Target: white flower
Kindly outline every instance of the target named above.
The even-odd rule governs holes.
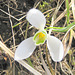
[[[47,46],[49,50],[51,56],[54,61],[57,62],[61,61],[63,59],[64,51],[62,42],[57,38],[53,36],[51,36],[48,34],[47,33],[44,29],[46,22],[46,20],[44,16],[41,11],[37,10],[39,9],[34,9],[34,8],[30,10],[29,11],[27,14],[27,18],[26,16],[27,19],[30,23],[32,25],[39,29],[39,31],[33,36],[35,37],[32,37],[28,38],[21,42],[17,49],[16,50],[14,59],[16,60],[20,60],[28,58],[30,56],[31,56],[37,45],[43,44],[45,41],[46,39],[47,41]]]

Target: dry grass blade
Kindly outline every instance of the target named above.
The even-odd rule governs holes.
[[[9,18],[11,26],[13,38],[13,44],[15,47],[15,40],[13,27],[13,23],[11,19],[11,16],[9,15]],[[8,1],[8,10],[9,14],[10,14],[10,12],[9,5],[10,1]],[[14,49],[15,49],[15,48],[14,47]]]
[[[65,0],[63,0],[59,6],[59,1],[58,1],[56,9],[52,18],[51,25],[50,27],[53,27],[55,22],[54,21],[59,10],[64,1]],[[52,30],[52,29],[50,29],[49,32],[50,35]]]
[[[48,67],[47,67],[42,55],[41,53],[41,60],[43,64],[44,68],[47,73],[47,75],[51,75],[50,71],[49,71]]]
[[[72,4],[72,9],[74,21],[75,21],[75,0],[71,0]]]
[[[38,8],[37,7],[41,2],[43,0],[38,1],[40,0],[36,0],[35,5],[34,3],[34,8]],[[37,3],[37,4],[36,5],[36,3]]]
[[[39,45],[40,53],[41,61],[45,70],[47,74],[47,75],[51,75],[51,74],[47,66],[46,65],[46,64],[41,53],[41,49]]]
[[[69,36],[68,36],[69,40],[69,44],[68,44],[67,48],[65,48],[64,56],[67,54],[71,46],[73,37],[73,30],[71,30],[70,33],[70,39]],[[66,40],[65,42],[66,38],[65,36],[64,41],[66,45],[66,41],[67,42]],[[68,32],[67,36],[68,34],[69,34]]]
[[[6,14],[10,16],[14,19],[18,21],[20,21],[18,19],[11,15],[4,11],[5,10],[0,9],[0,11],[1,11]]]
[[[65,9],[64,12],[63,12],[58,16],[54,22],[55,25],[59,20],[63,18],[66,13],[67,9]],[[69,4],[70,6],[71,8],[71,3]]]
[[[52,67],[48,58],[47,48],[47,44],[46,47],[46,56],[48,65],[50,70],[53,75],[55,74],[55,73]]]
[[[73,75],[70,67],[66,62],[62,62],[62,64],[63,64],[65,68],[69,70],[69,73],[71,73],[71,75]]]
[[[41,73],[37,71],[26,63],[24,60],[20,60],[22,61],[16,61],[19,63],[30,71],[35,75],[43,75]],[[6,48],[6,44],[5,46],[0,40],[0,47],[13,58],[14,58],[14,54],[7,46]]]

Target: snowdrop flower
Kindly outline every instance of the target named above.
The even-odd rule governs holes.
[[[32,37],[28,38],[21,42],[17,49],[16,48],[15,57],[14,59],[16,60],[20,60],[28,58],[30,56],[31,56],[37,45],[44,44],[45,40],[47,40],[47,46],[49,50],[51,56],[53,60],[53,61],[58,62],[62,60],[63,59],[64,51],[62,42],[57,38],[53,36],[51,36],[48,34],[47,33],[44,29],[46,22],[45,16],[44,16],[42,12],[37,9],[34,9],[34,8],[28,11],[30,12],[27,13],[27,17],[26,18],[29,22],[30,24],[39,29],[39,31]]]

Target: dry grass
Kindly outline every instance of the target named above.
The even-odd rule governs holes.
[[[14,54],[16,49],[20,42],[29,37],[34,35],[37,29],[30,25],[27,21],[25,17],[28,10],[33,7],[38,9],[42,11],[45,16],[47,21],[46,28],[50,26],[60,27],[64,27],[68,25],[67,22],[67,14],[66,1],[64,0],[36,0],[28,1],[32,3],[29,3],[25,1],[21,3],[19,0],[1,0],[0,3],[0,18],[1,20],[0,27],[1,25],[0,30],[1,28],[0,33],[0,55],[3,59],[0,58],[0,62],[3,60],[4,60],[7,64],[9,61],[9,64],[6,69],[0,68],[1,69],[0,74],[6,73],[6,75],[39,75],[75,75],[75,49],[74,45],[75,39],[75,26],[74,28],[72,27],[66,32],[55,32],[51,30],[49,33],[51,33],[51,35],[53,35],[57,37],[61,40],[62,40],[64,46],[65,52],[64,58],[61,62],[57,63],[53,62],[51,58],[47,48],[46,43],[44,45],[37,47],[33,54],[28,61],[27,59],[24,60],[15,62],[14,59]],[[74,0],[68,0],[69,2],[69,23],[71,23],[75,21],[75,2]],[[7,56],[3,56],[3,52],[5,55]],[[1,62],[0,65],[2,65],[2,63]],[[17,25],[14,27],[12,26]],[[72,1],[72,3],[70,2]],[[5,29],[4,27],[5,25]],[[67,52],[67,56],[66,54]]]

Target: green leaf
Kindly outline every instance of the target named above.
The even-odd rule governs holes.
[[[70,17],[69,8],[69,2],[70,1],[66,0],[66,4],[67,12],[67,24],[69,24],[69,18],[70,20],[69,15]]]

